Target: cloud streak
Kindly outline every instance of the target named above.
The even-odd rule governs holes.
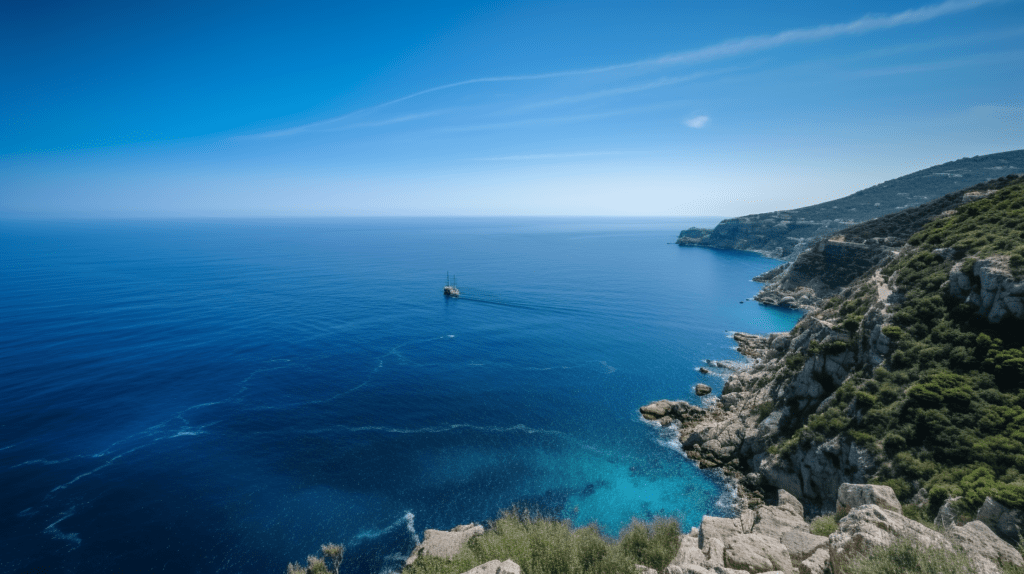
[[[791,44],[817,42],[844,36],[850,36],[915,24],[978,8],[997,0],[948,0],[939,4],[930,5],[894,14],[868,15],[849,22],[788,30],[770,35],[761,35],[729,40],[697,49],[663,55],[659,57],[603,66],[532,74],[480,77],[435,86],[339,116],[290,128],[255,134],[248,137],[267,138],[295,135],[325,127],[428,94],[478,84],[531,81],[589,75],[628,70],[656,69],[665,67],[692,64],[770,50]]]

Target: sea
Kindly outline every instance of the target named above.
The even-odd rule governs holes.
[[[721,369],[699,373],[706,359],[742,362],[730,333],[789,331],[800,313],[756,304],[754,276],[780,263],[753,253],[680,247],[672,243],[681,228],[715,225],[713,218],[389,218],[0,221],[0,571],[15,573],[189,573],[282,572],[329,541],[346,545],[343,572],[377,574],[396,571],[426,530],[492,520],[512,508],[597,526],[613,537],[634,518],[675,517],[686,530],[706,515],[732,515],[735,492],[719,473],[698,469],[680,450],[676,431],[643,421],[637,408],[659,398],[707,402],[693,393],[696,383],[708,383],[718,394],[725,377]],[[441,290],[450,276],[463,296],[446,300]]]

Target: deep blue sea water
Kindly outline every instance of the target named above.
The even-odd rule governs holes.
[[[347,545],[345,571],[375,573],[398,567],[426,528],[446,529],[470,521],[485,522],[513,504],[600,526],[613,535],[634,516],[672,515],[689,528],[705,514],[728,514],[730,493],[717,475],[699,470],[681,454],[673,434],[641,421],[636,408],[658,398],[697,400],[691,389],[702,380],[720,391],[721,379],[696,372],[703,359],[739,359],[728,331],[767,332],[790,329],[799,315],[747,301],[759,288],[750,278],[778,263],[749,253],[683,248],[670,244],[680,229],[710,221],[681,219],[390,219],[2,222],[0,236],[0,572],[280,572],[329,540]],[[455,272],[464,298],[448,301],[441,295],[446,272]]]

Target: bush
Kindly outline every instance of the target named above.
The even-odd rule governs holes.
[[[675,520],[667,520],[663,519],[655,521],[653,525],[635,520],[625,529],[620,534],[620,545],[624,553],[638,564],[642,564],[660,571],[666,567],[675,556],[678,550],[680,530],[679,523]]]
[[[813,519],[810,526],[810,533],[821,536],[828,536],[838,529],[838,521],[835,514],[827,514],[825,515],[818,516]]]

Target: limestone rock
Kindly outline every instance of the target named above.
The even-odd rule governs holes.
[[[658,574],[657,570],[643,565],[637,564],[636,567],[637,574]]]
[[[702,548],[705,554],[708,567],[713,568],[720,567],[724,567],[724,544],[722,540],[718,538],[710,538],[705,541],[705,545]]]
[[[495,559],[473,568],[463,574],[521,574],[521,569],[519,565],[510,559],[503,561]]]
[[[778,502],[777,507],[782,510],[786,510],[795,516],[802,518],[804,515],[804,511],[803,506],[797,498],[787,491],[783,489],[779,489],[778,494]]]
[[[444,531],[429,529],[425,531],[423,541],[416,546],[406,561],[406,565],[411,565],[420,555],[427,555],[449,559],[453,558],[463,547],[466,542],[473,537],[484,533],[484,527],[473,523],[466,525],[460,525],[449,531]]]
[[[826,568],[829,563],[829,552],[827,548],[820,548],[812,556],[802,561],[799,566],[799,574],[824,574]]]
[[[959,511],[955,507],[956,503],[963,497],[954,497],[946,500],[945,502],[939,510],[934,521],[935,525],[945,528],[955,525],[957,516],[959,515]]]
[[[838,530],[831,535],[828,543],[832,568],[836,572],[843,561],[854,554],[893,544],[897,539],[908,538],[925,546],[952,549],[950,542],[938,532],[901,515],[873,504],[867,504],[853,508],[848,515],[839,522]]]
[[[788,551],[778,540],[761,534],[752,533],[735,535],[725,540],[724,560],[726,567],[758,573],[779,570],[787,574],[792,574],[794,571]]]
[[[802,530],[793,529],[783,533],[780,540],[789,552],[794,563],[798,563],[809,558],[818,551],[823,549],[827,549],[828,541],[828,537],[816,535]]]
[[[966,550],[985,573],[1000,574],[1001,567],[1012,565],[1024,567],[1024,560],[1019,552],[1000,538],[982,522],[977,520],[968,523],[962,527],[954,525],[947,530],[947,534],[953,541]]]
[[[1020,533],[1024,531],[1024,513],[1019,510],[1013,510],[996,501],[990,497],[987,496],[976,518],[985,524],[1003,539],[1016,542]]]
[[[757,509],[755,521],[751,533],[763,534],[779,541],[784,533],[790,530],[809,532],[809,525],[803,520],[802,516],[796,516],[789,509],[770,506],[763,506]]]
[[[708,385],[700,383],[695,386],[695,394],[698,396],[704,396],[710,394],[712,391],[711,387]]]
[[[688,565],[694,565],[702,567],[706,565],[706,557],[699,547],[698,538],[688,535],[681,535],[679,538],[680,545],[676,555],[669,564],[675,565],[685,569]]]
[[[978,307],[978,314],[985,317],[990,323],[998,323],[1006,318],[1024,319],[1024,280],[1017,281],[1010,270],[1007,256],[996,256],[976,261],[971,268],[964,268],[963,262],[956,264],[952,269],[949,276],[950,294]]]
[[[897,513],[902,514],[902,508],[892,488],[884,485],[856,484],[844,483],[839,487],[836,505],[837,512],[847,511],[853,508],[867,504],[873,504]]]
[[[724,541],[728,538],[743,533],[742,526],[738,519],[734,519],[708,516],[704,516],[700,526],[699,537],[699,548],[705,548],[708,540],[714,538]]]

